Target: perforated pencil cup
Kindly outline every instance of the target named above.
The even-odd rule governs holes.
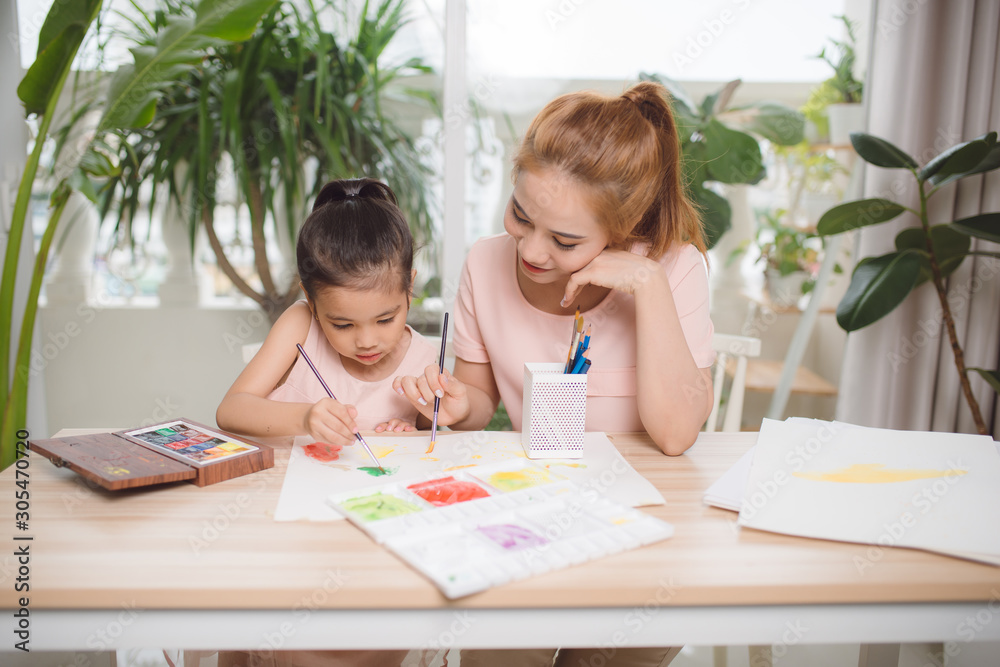
[[[586,412],[587,374],[565,374],[563,363],[525,363],[522,420],[522,445],[528,459],[547,458],[582,458]]]

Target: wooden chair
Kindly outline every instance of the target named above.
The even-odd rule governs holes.
[[[713,408],[705,427],[706,432],[740,432],[747,373],[747,359],[759,357],[761,350],[761,341],[757,338],[715,333],[711,343],[718,356],[713,371],[713,381],[714,397]],[[735,360],[735,369],[726,406],[722,409],[723,388],[726,377],[726,368],[730,359]],[[724,418],[720,424],[719,418],[720,412],[724,412]]]

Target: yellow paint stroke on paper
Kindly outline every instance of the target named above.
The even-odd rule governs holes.
[[[449,471],[461,469],[465,468],[476,467],[477,464],[464,464],[466,465],[461,465],[449,467],[444,469],[444,471]]]
[[[395,447],[381,446],[376,445],[371,447],[375,455],[378,459],[382,459],[390,454],[395,451]]]
[[[855,464],[843,469],[826,472],[793,472],[794,476],[808,480],[843,483],[864,483],[873,484],[890,483],[922,479],[958,476],[967,474],[968,470],[952,469],[943,470],[935,469],[897,469],[885,468],[884,464],[876,463],[874,464]]]
[[[430,461],[435,462],[439,460],[438,458],[431,456],[425,456],[420,458],[420,460],[425,461]]]
[[[492,474],[486,481],[494,487],[503,491],[514,491],[554,481],[548,470],[527,468],[526,469],[513,471],[503,471]]]
[[[546,468],[550,468],[553,466],[561,466],[573,468],[583,469],[587,468],[587,464],[578,463],[556,462],[544,464]]]

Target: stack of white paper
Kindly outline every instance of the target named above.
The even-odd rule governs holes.
[[[782,422],[764,419],[756,447],[742,460],[706,493],[706,503],[732,508],[737,490],[742,486],[739,525],[778,533],[832,540],[914,548],[1000,565],[1000,459],[997,444],[989,436],[867,428],[840,422],[793,418]]]

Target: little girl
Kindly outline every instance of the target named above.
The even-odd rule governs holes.
[[[418,417],[417,409],[391,388],[395,375],[417,373],[437,361],[437,349],[406,324],[414,276],[412,237],[392,190],[383,183],[368,178],[330,182],[322,188],[300,232],[297,247],[297,268],[306,299],[290,306],[274,324],[262,346],[231,387],[218,408],[216,417],[219,427],[252,436],[282,436],[307,434],[318,441],[344,446],[354,444],[357,430],[413,430]],[[334,667],[338,665],[385,667],[400,665],[408,651],[223,651],[219,653],[219,667]],[[295,344],[301,344],[338,400],[330,398],[306,362],[300,357]]]
[[[293,304],[277,319],[262,346],[230,388],[218,408],[216,417],[219,427],[257,437],[307,434],[318,441],[344,446],[354,444],[357,430],[413,430],[418,416],[417,409],[390,386],[395,376],[419,373],[437,361],[437,349],[406,324],[414,276],[412,236],[391,189],[381,182],[367,178],[329,182],[322,188],[300,232],[297,247],[297,268],[306,299]],[[301,344],[336,397],[331,400],[295,346]]]

